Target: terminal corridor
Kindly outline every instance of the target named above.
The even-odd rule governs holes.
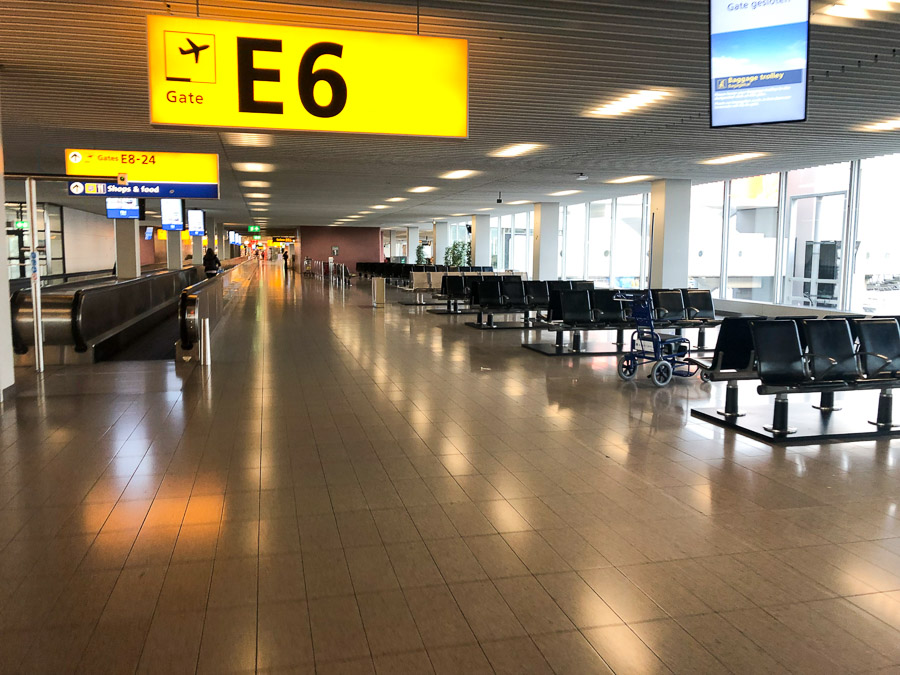
[[[22,369],[20,395],[2,407],[0,444],[0,672],[309,673],[786,673],[895,672],[900,665],[900,473],[897,449],[886,442],[778,449],[690,420],[689,406],[716,398],[721,390],[695,379],[664,389],[616,380],[614,358],[547,359],[520,348],[521,333],[471,331],[460,317],[442,317],[394,304],[373,310],[365,279],[345,290],[285,272],[277,263],[262,263],[246,285],[233,287],[227,315],[214,336],[211,367],[155,361],[49,368],[42,381]]]

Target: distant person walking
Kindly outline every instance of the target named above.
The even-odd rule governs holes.
[[[286,247],[283,251],[284,268],[286,273],[288,271],[290,264],[290,255],[289,251]]]
[[[203,258],[203,264],[207,278],[212,278],[217,274],[221,264],[218,258],[215,254],[212,248],[208,248]]]

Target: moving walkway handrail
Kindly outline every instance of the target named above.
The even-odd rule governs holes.
[[[74,346],[76,351],[82,352],[176,302],[182,289],[199,278],[199,268],[192,266],[179,270],[158,272],[134,279],[111,284],[97,285],[79,289],[71,288],[55,290],[49,289],[42,292],[42,320],[44,344],[51,345]],[[21,290],[12,294],[11,301],[13,342],[16,353],[25,354],[34,344],[31,293]]]
[[[224,306],[223,297],[223,286],[227,277],[242,265],[252,261],[249,257],[233,258],[222,262],[222,271],[215,276],[183,289],[180,295],[179,308],[179,330],[182,350],[190,350],[196,342],[200,341],[205,320],[209,321],[208,329],[211,334],[221,318]]]

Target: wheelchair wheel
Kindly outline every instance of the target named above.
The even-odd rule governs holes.
[[[636,358],[631,354],[624,354],[618,358],[617,365],[617,375],[624,381],[629,381],[635,378],[637,370]]]
[[[700,379],[703,383],[707,383],[710,382],[710,376],[708,371],[702,370],[701,370],[699,375]]]
[[[669,384],[673,376],[673,367],[668,361],[657,361],[651,369],[650,378],[655,386],[659,387],[663,387]]]

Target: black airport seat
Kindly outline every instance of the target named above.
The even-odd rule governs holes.
[[[413,265],[412,270],[412,271],[417,272],[423,272],[427,271],[424,265]]]
[[[517,275],[503,275],[500,277],[500,281],[507,282],[516,282],[521,281],[521,275],[515,274]]]
[[[464,285],[468,294],[471,296],[473,294],[473,290],[482,279],[481,274],[474,274],[470,273],[462,277]]]
[[[447,272],[450,268],[446,265],[436,265],[436,270],[434,271],[443,272]]]
[[[897,378],[900,373],[900,328],[896,319],[890,318],[874,319],[859,319],[852,322],[859,340],[859,363],[865,377],[871,380],[889,378]]]
[[[572,281],[562,280],[551,280],[547,282],[548,284],[548,289],[551,294],[555,291],[572,290]]]
[[[720,327],[712,359],[692,358],[688,361],[708,371],[710,380],[756,379],[755,354],[751,324],[760,320],[750,317],[725,317]]]
[[[692,320],[711,321],[716,320],[715,308],[711,292],[707,289],[681,289],[684,306],[687,314],[687,318]]]
[[[757,357],[757,368],[759,377],[763,385],[780,386],[800,385],[808,380],[804,364],[803,349],[800,342],[800,337],[796,322],[789,320],[772,320],[770,321],[755,321],[751,323],[754,347]]]
[[[593,281],[572,281],[572,290],[585,290],[589,291],[594,290],[595,286]]]
[[[525,292],[529,307],[536,310],[547,309],[549,306],[549,292],[547,282],[543,281],[524,281]]]
[[[504,303],[507,309],[517,311],[526,311],[530,309],[526,296],[523,282],[519,281],[503,281],[501,284],[501,294],[504,299]]]
[[[684,322],[687,318],[683,297],[680,290],[669,290],[655,289],[650,292],[652,298],[657,320],[668,322]]]
[[[590,301],[590,293],[585,290],[572,290],[559,292],[560,301],[561,315],[563,325],[575,328],[583,327],[588,328],[596,327],[597,325],[594,321]]]
[[[437,267],[434,265],[425,265],[424,267],[424,271],[429,272],[433,272],[437,271]]]
[[[483,273],[486,272],[493,272],[493,267],[489,265],[485,266],[481,266],[477,268],[472,268],[476,271],[479,271]]]
[[[501,285],[499,281],[481,281],[477,286],[478,304],[482,310],[500,310],[505,309],[506,305],[505,301],[501,292]]]
[[[801,326],[808,345],[808,352],[805,356],[809,374],[815,382],[851,382],[859,379],[860,375],[852,336],[846,319],[817,319],[801,321]]]
[[[624,323],[624,315],[622,303],[614,298],[619,292],[614,289],[594,289],[589,292],[591,300],[591,307],[593,311],[594,320],[606,323]]]
[[[460,266],[458,271],[465,273],[472,272],[473,268],[470,266]]]
[[[447,298],[449,300],[463,300],[467,298],[467,290],[462,276],[453,275],[451,276],[445,276],[443,283],[443,293]]]

